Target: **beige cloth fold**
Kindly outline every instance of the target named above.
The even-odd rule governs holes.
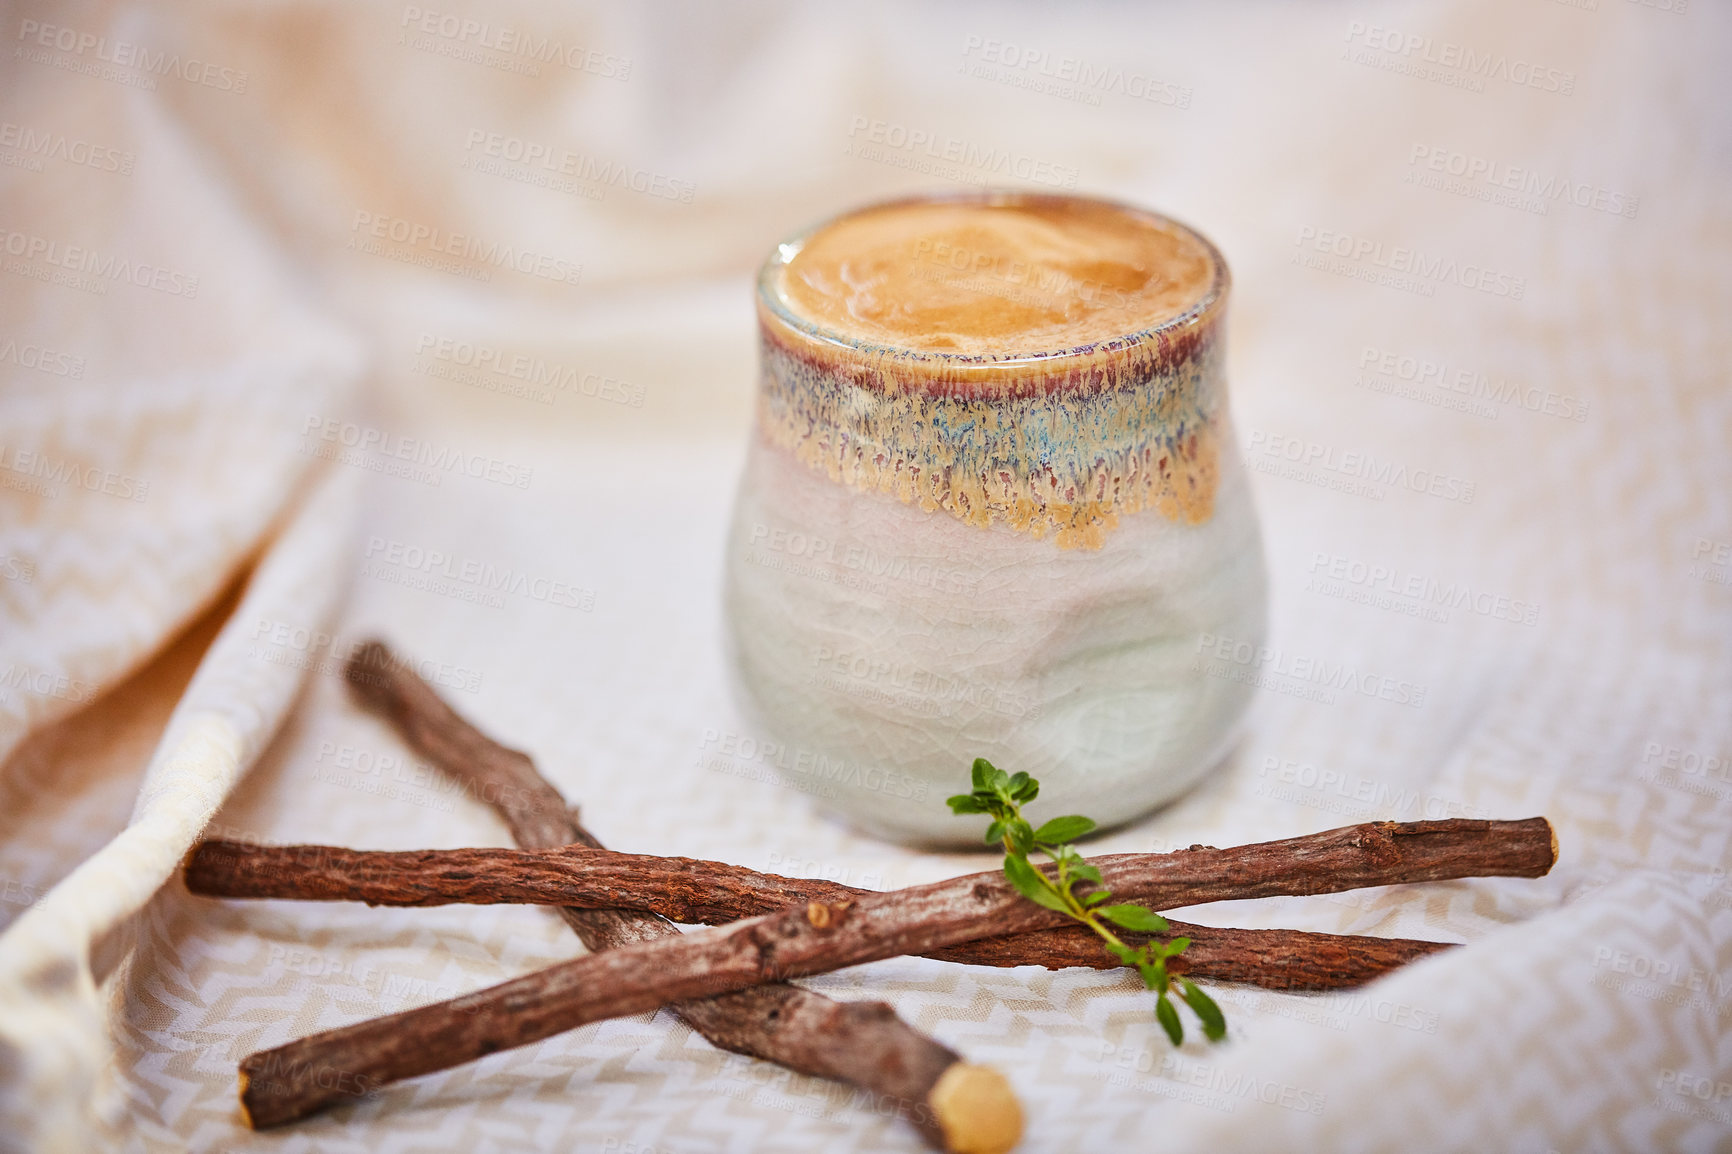
[[[270,545],[228,622],[213,641],[177,705],[144,777],[128,825],[10,925],[0,941],[0,1046],[9,1073],[0,1107],[10,1119],[29,1122],[12,1135],[42,1149],[87,1149],[94,1120],[100,1078],[113,1072],[108,1003],[100,996],[92,959],[107,936],[126,926],[166,881],[285,716],[304,677],[301,667],[261,661],[254,626],[260,620],[328,621],[341,585],[334,577],[353,542],[343,526],[353,518],[355,477],[333,471],[296,512],[290,527]]]

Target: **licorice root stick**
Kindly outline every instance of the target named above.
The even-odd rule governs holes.
[[[815,901],[831,903],[855,900],[872,892],[823,880],[785,878],[719,862],[646,856],[575,847],[532,853],[508,850],[368,851],[322,846],[258,846],[212,840],[196,847],[183,872],[189,891],[210,897],[364,901],[370,904],[401,906],[507,902],[642,909],[679,922],[719,925]],[[1169,962],[1170,970],[1197,978],[1245,982],[1283,990],[1325,990],[1360,985],[1408,962],[1449,947],[1447,943],[1295,931],[1230,929],[1170,921],[1171,935],[1191,938],[1190,948]],[[1121,965],[1086,927],[1067,925],[1014,937],[985,938],[953,945],[931,955],[947,961],[981,965],[1114,968]],[[1134,946],[1147,935],[1128,935]]]
[[[777,1063],[796,1072],[843,1081],[870,1093],[874,1106],[907,1118],[930,1144],[961,1154],[1002,1154],[1020,1141],[1023,1113],[1007,1081],[997,1071],[965,1062],[953,1051],[909,1026],[884,1002],[838,1002],[802,988],[778,982],[672,1002],[668,1007],[716,1047]],[[527,755],[496,743],[449,707],[430,686],[382,643],[373,640],[357,650],[345,673],[361,702],[390,719],[408,743],[447,774],[466,782],[501,815],[519,846],[532,851],[571,844],[602,848]],[[253,1054],[241,1062],[242,1099],[250,1122],[259,1128],[287,1123],[342,1099],[323,1085],[345,1084],[306,1066],[280,1062],[280,1050]],[[653,914],[612,909],[561,908],[561,914],[596,957],[631,944],[682,937],[676,926]],[[422,1048],[421,1040],[405,1039],[410,1051]],[[380,1084],[370,1075],[362,1094]]]
[[[575,959],[463,997],[322,1033],[246,1059],[251,1068],[298,1072],[303,1105],[312,1110],[342,1094],[328,1086],[345,1079],[366,1089],[446,1068],[592,1022],[641,1012],[684,999],[700,998],[901,955],[928,953],[974,939],[1049,929],[1067,917],[1026,900],[999,874],[979,874],[835,903],[811,901],[807,906]],[[1534,818],[1520,821],[1451,820],[1408,823],[1377,822],[1251,846],[1160,855],[1123,855],[1093,859],[1106,889],[1162,910],[1221,900],[1324,893],[1387,884],[1478,876],[1542,876],[1555,861],[1556,843],[1549,822]]]

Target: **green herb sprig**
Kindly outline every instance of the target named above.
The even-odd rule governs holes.
[[[1071,841],[1095,829],[1095,821],[1076,815],[1053,818],[1035,829],[1021,814],[1021,807],[1038,796],[1039,783],[1024,772],[1009,774],[978,757],[972,766],[972,792],[949,797],[948,804],[956,815],[984,813],[993,817],[983,840],[988,844],[1001,843],[1005,851],[1004,872],[1013,887],[1027,899],[1079,921],[1102,938],[1107,951],[1128,966],[1135,966],[1149,989],[1157,993],[1156,1018],[1175,1046],[1183,1042],[1183,1026],[1169,994],[1174,988],[1198,1018],[1206,1037],[1217,1042],[1227,1035],[1222,1011],[1207,994],[1186,978],[1168,973],[1166,961],[1184,952],[1191,940],[1180,936],[1164,942],[1150,940],[1134,948],[1126,944],[1108,924],[1139,933],[1162,934],[1171,929],[1167,920],[1140,904],[1112,902],[1098,869],[1083,858]],[[1047,856],[1056,867],[1051,876],[1030,863],[1028,855],[1037,850]],[[1078,883],[1089,883],[1084,893],[1076,893]]]

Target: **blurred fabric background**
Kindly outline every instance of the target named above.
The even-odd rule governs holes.
[[[1159,208],[1209,234],[1232,264],[1232,404],[1269,544],[1274,659],[1253,669],[1259,692],[1245,742],[1185,801],[1094,844],[1101,852],[1235,844],[1377,818],[1550,816],[1563,858],[1542,882],[1474,882],[1198,909],[1192,919],[1469,942],[1350,997],[1219,990],[1235,1041],[1170,1051],[1136,982],[1120,975],[978,970],[904,959],[811,980],[832,996],[888,998],[909,1022],[1010,1075],[1030,1114],[1026,1150],[1193,1149],[1716,1150],[1732,1142],[1732,892],[1726,877],[1732,810],[1732,125],[1728,9],[1702,0],[1539,0],[1451,5],[323,4],[6,4],[0,92],[0,1147],[21,1149],[798,1151],[918,1149],[914,1131],[829,1085],[715,1051],[666,1014],[609,1022],[404,1085],[276,1137],[250,1134],[234,1101],[238,1058],[311,1032],[484,986],[578,950],[558,918],[535,908],[374,909],[191,899],[171,874],[197,834],[389,848],[506,844],[503,827],[348,701],[335,672],[354,641],[385,635],[491,734],[531,753],[609,845],[887,888],[992,866],[987,856],[923,854],[873,842],[824,817],[729,697],[718,588],[727,511],[750,423],[756,358],[750,275],[778,238],[853,205],[910,190],[995,186],[1084,191]],[[1305,680],[1310,662],[1344,663],[1418,690],[1407,704]]]

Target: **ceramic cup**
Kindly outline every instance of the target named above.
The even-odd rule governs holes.
[[[929,846],[977,844],[984,819],[953,817],[943,799],[966,789],[975,756],[1042,782],[1033,817],[1082,812],[1108,827],[1137,817],[1191,787],[1226,750],[1252,689],[1203,657],[1220,644],[1262,646],[1266,595],[1260,534],[1229,418],[1223,359],[1229,272],[1216,248],[1190,228],[1141,209],[1078,198],[988,193],[896,203],[1121,213],[1138,226],[1168,231],[1208,261],[1194,299],[1156,325],[1054,349],[1014,331],[960,352],[864,337],[791,302],[785,276],[821,226],[779,244],[757,277],[761,366],[756,418],[727,543],[725,597],[731,659],[744,707],[771,739],[762,752],[780,778],[868,832]],[[986,307],[1013,309],[1044,292],[1033,266],[969,256],[978,265],[960,285]],[[904,272],[922,277],[919,260],[956,263],[939,245],[918,240]]]

